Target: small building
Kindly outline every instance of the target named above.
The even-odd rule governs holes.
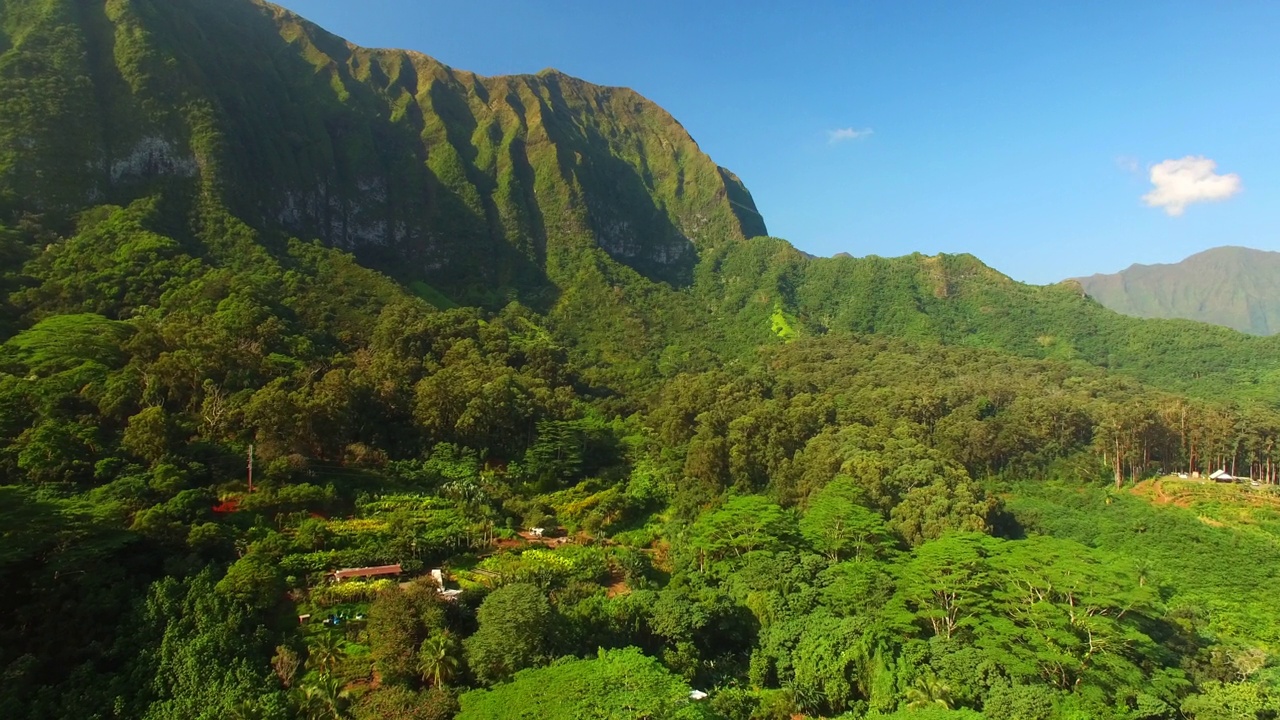
[[[430,574],[438,589],[439,595],[446,600],[455,600],[463,591],[459,589],[450,589],[446,587],[445,581],[442,569],[437,568],[431,570]]]
[[[1238,479],[1227,473],[1224,468],[1216,471],[1208,477],[1216,482],[1234,482]]]
[[[403,572],[400,564],[376,566],[357,568],[349,568],[332,571],[331,577],[334,582],[340,582],[352,579],[387,577],[398,576]]]

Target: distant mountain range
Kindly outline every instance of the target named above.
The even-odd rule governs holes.
[[[1105,307],[1127,315],[1146,318],[1182,318],[1220,325],[1256,335],[1271,335],[1280,332],[1280,253],[1228,246],[1210,249],[1173,264],[1133,265],[1120,273],[1095,275],[1075,279],[1087,294]]]

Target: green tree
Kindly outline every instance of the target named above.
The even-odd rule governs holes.
[[[731,496],[722,505],[703,514],[687,531],[689,547],[694,553],[700,571],[705,571],[708,566],[726,557],[740,558],[743,554],[753,551],[780,547],[784,541],[795,535],[794,518],[790,513],[760,495]]]
[[[952,709],[951,689],[931,671],[927,671],[918,675],[914,684],[906,692],[907,707],[914,710],[935,707],[945,709]]]
[[[382,687],[364,694],[350,707],[354,720],[452,720],[460,709],[457,699],[446,690],[439,688],[432,688],[422,692],[413,691],[403,686],[393,685]]]
[[[987,645],[1003,647],[1009,656],[1036,667],[1042,680],[1063,691],[1075,689],[1082,680],[1092,677],[1100,683],[1121,681],[1140,686],[1146,681],[1139,667],[1153,662],[1160,653],[1141,629],[1157,598],[1152,588],[1142,585],[1136,572],[1120,559],[1103,555],[1072,541],[1055,538],[1035,537],[1019,542],[999,542],[991,546],[988,558],[992,583],[990,615],[1003,618],[1004,623],[988,617]]]
[[[866,716],[864,720],[986,720],[982,714],[968,709],[948,709],[940,707],[930,707],[918,709],[905,709],[888,715],[872,714]]]
[[[348,716],[346,711],[349,704],[350,693],[343,686],[341,681],[328,674],[322,674],[303,687],[306,714],[314,720],[345,720]]]
[[[823,610],[797,621],[802,628],[790,657],[793,674],[791,685],[804,708],[814,714],[829,715],[850,709],[856,700],[883,702],[886,698],[885,683],[893,678],[893,648],[881,635],[878,628],[862,618],[834,618]]]
[[[332,674],[345,655],[344,642],[336,633],[327,631],[319,633],[312,637],[308,643],[308,648],[307,666],[323,674]]]
[[[983,714],[992,720],[1050,720],[1054,715],[1054,692],[1045,685],[1011,684],[1005,680],[993,685],[983,704]]]
[[[799,525],[800,532],[813,548],[835,562],[849,558],[874,557],[889,545],[889,531],[881,515],[860,505],[861,493],[849,477],[839,476],[810,499],[809,507],[801,517]]]
[[[26,476],[29,481],[37,483],[58,482],[85,482],[90,480],[102,443],[100,430],[84,423],[53,418],[41,421],[23,431],[14,444],[17,451],[16,465]]]
[[[971,628],[985,614],[991,585],[990,568],[986,559],[988,537],[971,535],[948,535],[920,546],[911,561],[901,569],[898,594],[917,615],[928,624],[934,635],[949,638],[964,629]]]
[[[980,486],[960,472],[909,491],[891,513],[892,527],[910,544],[917,545],[927,540],[936,539],[948,532],[990,532],[999,503],[993,498],[988,498]]]
[[[443,687],[458,676],[461,664],[459,656],[460,648],[453,635],[444,630],[434,633],[424,640],[419,650],[418,661],[418,671],[425,682],[434,687]]]
[[[216,589],[219,593],[244,603],[258,610],[263,610],[273,607],[282,601],[284,592],[284,578],[276,562],[270,558],[256,553],[250,553],[233,563],[222,580],[217,583]]]
[[[370,606],[367,627],[371,654],[384,681],[388,683],[410,683],[419,676],[417,665],[419,647],[431,632],[443,628],[445,624],[444,612],[435,589],[422,583],[414,583],[407,589],[392,587],[379,593]]]
[[[155,406],[146,408],[129,418],[122,439],[122,446],[131,453],[151,463],[159,462],[170,451],[175,439],[175,431],[172,420],[162,407]]]
[[[478,630],[464,641],[468,664],[481,683],[491,684],[507,678],[519,670],[540,664],[546,660],[550,646],[553,616],[552,608],[540,589],[533,585],[518,583],[502,587],[487,596],[477,611]]]
[[[229,720],[262,720],[263,714],[257,703],[249,699],[242,699],[237,701],[228,708],[228,716]]]
[[[94,314],[74,314],[50,316],[4,343],[5,348],[12,351],[32,373],[43,376],[78,370],[91,371],[87,377],[103,378],[108,369],[120,366],[126,357],[123,346],[132,329],[129,325]]]
[[[215,590],[211,571],[207,569],[187,579],[164,578],[151,586],[142,610],[141,625],[132,631],[158,638],[154,660],[137,668],[145,669],[153,680],[150,702],[144,716],[149,720],[178,720],[184,718],[229,716],[231,706],[244,699],[254,699],[265,717],[276,720],[284,717],[284,695],[271,677],[270,664],[278,631],[270,630],[250,607]]]
[[[1182,710],[1195,720],[1259,720],[1274,717],[1280,712],[1280,699],[1259,684],[1245,682],[1225,683],[1210,680],[1199,692],[1186,698],[1182,703]]]

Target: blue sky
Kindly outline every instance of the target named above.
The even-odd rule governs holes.
[[[873,2],[601,2],[597,0],[471,0],[446,3],[418,0],[284,0],[284,5],[360,45],[416,49],[451,65],[488,75],[530,72],[552,67],[597,83],[632,87],[669,110],[716,161],[737,173],[751,190],[771,232],[816,255],[969,252],[1019,280],[1044,284],[1075,275],[1117,271],[1132,263],[1172,262],[1209,247],[1230,244],[1280,251],[1280,2],[1250,2],[924,2],[888,0]]]

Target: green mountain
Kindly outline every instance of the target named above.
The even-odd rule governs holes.
[[[7,0],[0,5],[0,96],[23,99],[0,104],[0,201],[3,207],[66,217],[92,204],[129,202],[160,190],[194,192],[215,200],[255,227],[277,229],[354,251],[361,260],[404,278],[438,284],[458,298],[484,298],[493,287],[544,288],[546,274],[560,278],[574,255],[595,247],[648,276],[676,283],[687,281],[699,249],[766,232],[750,196],[733,174],[713,164],[672,116],[630,89],[598,87],[550,70],[536,75],[488,78],[456,70],[418,53],[358,48],[279,7],[264,2]]]
[[[556,74],[483,79],[411,53],[359,49],[274,6],[248,0],[0,0],[0,638],[0,718],[285,719],[314,718],[690,717],[735,720],[806,717],[990,720],[1268,720],[1280,712],[1280,521],[1280,341],[1186,320],[1143,320],[1111,312],[1070,282],[1041,288],[1015,282],[968,255],[815,258],[769,236],[741,182],[709,160],[670,116],[629,90],[602,88]],[[1169,476],[1224,468],[1258,482],[1222,488]],[[403,577],[331,582],[334,569],[396,565]],[[453,592],[438,593],[433,567]]]
[[[631,90],[596,86],[557,73],[491,78],[455,70],[417,53],[360,48],[266,2],[3,0],[0,26],[0,135],[0,216],[14,226],[34,217],[50,233],[69,234],[79,211],[159,197],[165,232],[186,243],[216,209],[262,233],[265,244],[289,236],[320,240],[393,277],[434,303],[500,307],[514,299],[540,312],[596,378],[626,385],[794,336],[870,332],[1005,350],[1026,356],[1084,361],[1178,391],[1280,400],[1268,381],[1280,363],[1280,347],[1206,329],[1134,323],[1114,316],[1067,287],[1035,288],[1012,282],[970,257],[817,259],[771,238],[741,181],[708,158],[672,116]]]
[[[734,304],[742,327],[763,328],[769,310],[777,307],[794,320],[792,327],[801,334],[881,334],[968,347],[993,349],[1026,357],[1085,363],[1139,379],[1151,385],[1203,397],[1254,398],[1273,404],[1280,402],[1276,382],[1280,377],[1280,342],[1275,338],[1259,338],[1184,320],[1140,320],[1119,315],[1086,296],[1074,282],[1039,287],[1016,282],[967,255],[808,259],[780,240],[758,239],[726,248],[711,256],[716,273],[707,272],[708,283],[719,283],[712,294]]]
[[[1116,274],[1099,274],[1075,279],[1089,296],[1116,312],[1143,318],[1181,318],[1219,325],[1257,335],[1273,335],[1280,332],[1280,253],[1228,246],[1210,249],[1173,264],[1134,265]]]

